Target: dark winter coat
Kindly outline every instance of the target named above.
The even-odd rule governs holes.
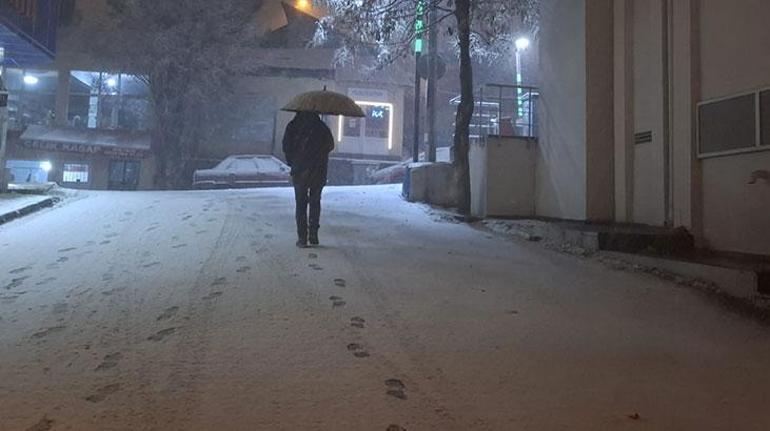
[[[330,152],[334,149],[334,139],[330,130],[317,114],[300,112],[288,125],[283,138],[283,151],[288,164],[292,169],[291,174],[295,175],[307,171],[326,171]]]

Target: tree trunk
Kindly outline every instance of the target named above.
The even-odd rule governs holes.
[[[454,152],[459,194],[458,208],[461,213],[466,215],[470,214],[471,196],[469,161],[470,139],[470,125],[474,111],[473,76],[470,48],[470,40],[471,0],[455,0],[455,15],[457,22],[457,27],[459,44],[461,99],[457,110],[454,140]]]

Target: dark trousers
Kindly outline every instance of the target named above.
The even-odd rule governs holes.
[[[320,226],[321,198],[323,188],[326,183],[326,169],[313,169],[293,174],[292,177],[295,193],[296,209],[296,220],[298,237],[302,240],[307,240],[308,230],[312,233],[317,233]],[[308,206],[309,208],[309,219],[308,216]]]

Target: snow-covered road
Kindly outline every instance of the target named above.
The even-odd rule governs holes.
[[[0,430],[165,430],[640,430],[770,430],[766,401],[770,388],[770,329],[725,309],[700,294],[648,276],[609,270],[597,263],[498,238],[468,226],[437,221],[422,207],[402,202],[395,187],[327,188],[320,249],[302,250],[295,248],[291,189],[149,193],[95,193],[0,227]]]

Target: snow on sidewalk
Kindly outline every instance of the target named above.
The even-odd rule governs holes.
[[[50,196],[42,195],[27,195],[12,193],[8,193],[4,194],[0,194],[0,219],[7,214],[11,214],[31,206],[39,204],[47,200],[51,199]]]

